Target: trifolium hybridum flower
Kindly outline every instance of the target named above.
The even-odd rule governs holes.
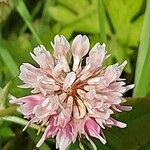
[[[22,88],[32,88],[31,95],[24,97],[12,99],[10,102],[20,105],[20,111],[29,121],[27,126],[33,123],[37,123],[46,127],[44,134],[37,144],[37,147],[41,146],[46,139],[50,137],[56,137],[56,149],[65,150],[70,143],[75,142],[77,138],[86,137],[91,143],[96,150],[96,147],[89,137],[94,137],[100,140],[103,144],[107,143],[102,130],[108,127],[116,126],[122,128],[126,127],[126,124],[114,119],[111,115],[116,111],[118,112],[131,110],[131,106],[124,106],[120,105],[126,100],[122,97],[125,92],[133,87],[133,85],[126,86],[124,79],[121,79],[120,76],[124,67],[128,63],[125,60],[121,65],[117,64],[111,65],[107,67],[102,64],[108,57],[107,53],[105,49],[105,44],[96,43],[92,49],[90,50],[90,44],[87,36],[77,35],[70,46],[69,43],[64,36],[55,35],[54,43],[51,43],[55,53],[52,56],[43,45],[36,47],[31,54],[32,58],[38,63],[38,68],[28,63],[24,63],[20,68],[21,72],[19,77],[23,82]]]

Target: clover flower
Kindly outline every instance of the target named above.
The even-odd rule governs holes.
[[[133,88],[134,85],[130,85],[126,86],[124,80],[120,78],[123,69],[127,63],[125,60],[121,65],[116,64],[106,67],[102,64],[108,57],[107,53],[105,49],[105,44],[96,43],[93,48],[89,51],[90,44],[87,36],[77,35],[73,41],[71,46],[64,36],[55,35],[54,43],[51,43],[54,50],[53,57],[46,49],[43,45],[36,47],[31,54],[32,58],[38,63],[39,68],[25,62],[20,68],[21,72],[19,78],[25,83],[19,87],[24,88],[32,88],[31,95],[24,97],[12,99],[10,102],[20,105],[20,112],[30,121],[25,128],[32,123],[36,123],[46,127],[44,134],[37,144],[37,147],[41,146],[46,139],[50,137],[56,137],[56,149],[65,150],[70,143],[75,142],[77,138],[86,137],[91,143],[96,150],[96,148],[90,137],[98,138],[103,144],[107,143],[102,130],[108,127],[116,126],[122,128],[126,127],[126,124],[112,118],[112,114],[116,111],[119,112],[132,110],[132,107],[128,106],[124,106],[120,105],[126,100],[121,96],[128,90]]]

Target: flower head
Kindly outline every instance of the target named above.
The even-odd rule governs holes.
[[[32,88],[31,95],[17,99],[17,98],[10,101],[12,103],[17,103],[20,107],[21,112],[29,121],[28,125],[32,123],[38,123],[47,128],[37,145],[38,148],[48,137],[56,137],[56,145],[60,150],[64,150],[71,142],[75,142],[77,138],[84,136],[93,144],[90,137],[94,137],[100,140],[103,144],[107,143],[102,130],[108,127],[116,126],[122,128],[126,127],[126,124],[113,119],[111,115],[116,111],[120,112],[124,110],[127,111],[131,110],[131,106],[124,106],[120,105],[126,100],[122,97],[125,92],[133,87],[133,85],[126,86],[124,80],[120,78],[123,69],[127,62],[123,62],[121,65],[117,64],[111,65],[107,67],[103,66],[103,62],[108,58],[105,48],[105,44],[96,43],[93,48],[89,51],[89,40],[87,36],[77,35],[73,41],[71,46],[64,36],[56,35],[52,44],[54,51],[54,55],[52,56],[43,45],[36,47],[31,54],[32,58],[38,63],[39,68],[25,62],[20,68],[21,72],[19,77],[23,82],[22,88]],[[68,57],[70,51],[73,57],[69,60]],[[82,66],[82,62],[86,62],[86,64]],[[73,62],[69,61],[73,60]]]

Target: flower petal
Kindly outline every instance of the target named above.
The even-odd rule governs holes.
[[[74,59],[73,70],[74,71],[76,71],[78,68],[81,58],[86,55],[89,50],[89,40],[87,36],[86,35],[82,36],[83,35],[77,35],[73,41],[71,51],[72,49],[72,54]]]
[[[65,90],[69,89],[67,88],[69,87],[73,84],[76,79],[76,75],[75,72],[70,72],[70,74],[69,72],[64,80],[63,89]]]
[[[33,59],[39,64],[42,69],[48,70],[48,69],[52,70],[54,65],[54,61],[50,53],[46,49],[43,45],[41,45],[35,48],[34,49],[34,54],[30,53]]]
[[[97,121],[93,121],[95,120],[89,118],[89,120],[88,118],[85,124],[85,129],[90,136],[97,138],[104,144],[106,143],[106,140],[100,136],[100,129],[101,131],[100,126],[95,122]]]
[[[53,125],[52,122],[50,122],[45,131],[42,137],[38,143],[37,143],[36,147],[40,147],[46,139],[53,135],[53,136],[56,135],[57,131],[58,131],[58,127]]]
[[[56,35],[54,38],[54,44],[52,44],[52,45],[54,49],[54,56],[57,56],[55,57],[60,58],[62,56],[66,56],[67,53],[70,47],[70,44],[69,43],[63,35],[59,36],[60,35]]]
[[[63,129],[59,131],[56,137],[56,140],[57,148],[59,148],[59,150],[65,150],[73,140],[74,139],[74,135],[73,134],[71,125],[68,123]]]
[[[96,43],[89,53],[89,61],[91,69],[94,70],[98,68],[98,67],[102,67],[101,66],[106,54],[105,48],[105,44],[103,42],[103,45],[101,45],[98,43]]]

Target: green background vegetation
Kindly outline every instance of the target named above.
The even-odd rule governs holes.
[[[115,114],[116,118],[128,123],[128,127],[125,129],[117,129],[119,128],[107,129],[104,131],[107,139],[107,143],[104,147],[98,140],[93,139],[99,150],[150,150],[150,64],[150,0],[140,0],[23,0],[0,0],[0,87],[2,87],[0,90],[0,149],[5,150],[31,150],[36,149],[35,144],[42,135],[36,136],[36,130],[39,125],[34,125],[26,131],[22,133],[23,126],[26,122],[16,110],[16,106],[11,106],[8,102],[8,93],[19,96],[29,95],[29,91],[15,87],[21,83],[18,79],[19,67],[23,62],[29,62],[34,64],[29,53],[34,47],[41,43],[44,44],[52,53],[52,48],[50,44],[56,34],[64,34],[70,42],[78,33],[85,34],[90,38],[91,46],[98,41],[101,43],[106,42],[108,52],[111,56],[106,63],[111,64],[117,62],[121,63],[125,60],[128,60],[128,64],[124,70],[123,75],[126,79],[128,84],[133,83],[136,85],[133,91],[128,92],[125,96],[129,97],[127,104],[133,105],[133,111],[125,113]],[[39,150],[55,149],[55,139],[48,139]],[[82,142],[85,149],[86,150],[92,149],[91,145],[87,142],[84,138]],[[69,147],[69,150],[79,150],[78,141]]]

